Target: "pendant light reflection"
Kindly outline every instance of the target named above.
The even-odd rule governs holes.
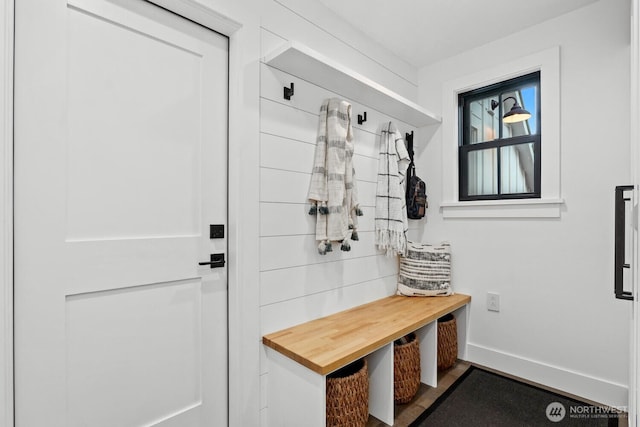
[[[510,96],[505,98],[502,102],[504,102],[509,99],[513,99],[514,103],[510,111],[503,115],[503,123],[516,123],[521,122],[527,120],[531,117],[531,113],[521,107],[515,97]],[[491,99],[491,107],[493,111],[499,106],[499,102]]]

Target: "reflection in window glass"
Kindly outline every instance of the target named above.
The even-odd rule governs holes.
[[[531,113],[531,118],[522,122],[516,123],[503,123],[503,138],[507,138],[526,135],[534,135],[538,133],[537,115],[536,113],[538,108],[537,101],[537,85],[530,85],[519,89],[503,93],[502,98],[504,100],[504,112],[508,112],[513,107],[514,103],[513,99],[506,99],[510,97],[515,98],[520,106]]]
[[[500,179],[501,181],[500,190],[502,194],[529,193],[533,191],[534,169],[534,148],[533,143],[524,143],[515,145],[500,147]]]
[[[497,110],[492,109],[491,102],[493,100],[498,101],[496,96],[473,101],[469,105],[469,109],[470,143],[472,144],[490,141],[499,138],[499,127],[500,123]]]
[[[468,191],[469,195],[492,195],[497,194],[498,183],[497,164],[497,149],[493,148],[491,149],[470,151],[468,154]]]

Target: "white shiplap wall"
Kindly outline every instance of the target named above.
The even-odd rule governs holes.
[[[384,256],[377,251],[374,244],[374,213],[378,156],[378,129],[391,119],[403,133],[415,130],[408,125],[379,111],[351,102],[355,147],[354,163],[361,206],[364,212],[358,227],[359,241],[353,242],[351,252],[342,252],[335,243],[333,253],[322,256],[317,253],[314,218],[308,214],[307,194],[315,147],[319,108],[325,98],[342,96],[261,63],[260,138],[260,301],[261,334],[265,334],[390,295],[396,291],[397,259]],[[266,426],[268,362],[263,348],[261,360],[262,420]],[[262,29],[263,54],[268,53],[269,48],[287,41],[268,30]],[[291,83],[295,83],[295,95],[288,101],[283,98],[283,88]],[[367,122],[358,126],[356,116],[367,111]]]

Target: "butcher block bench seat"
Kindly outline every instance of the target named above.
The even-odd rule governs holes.
[[[381,347],[436,320],[446,314],[454,311],[470,302],[471,296],[462,294],[455,294],[445,297],[411,297],[395,295],[381,299],[263,336],[263,344],[271,348],[321,375],[326,375],[347,364],[371,353]]]

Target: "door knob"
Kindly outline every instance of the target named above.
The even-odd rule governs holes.
[[[199,262],[198,264],[202,266],[207,265],[209,265],[211,269],[216,268],[224,267],[225,265],[225,257],[223,253],[218,253],[216,254],[211,254],[210,257],[210,261],[206,262]]]

